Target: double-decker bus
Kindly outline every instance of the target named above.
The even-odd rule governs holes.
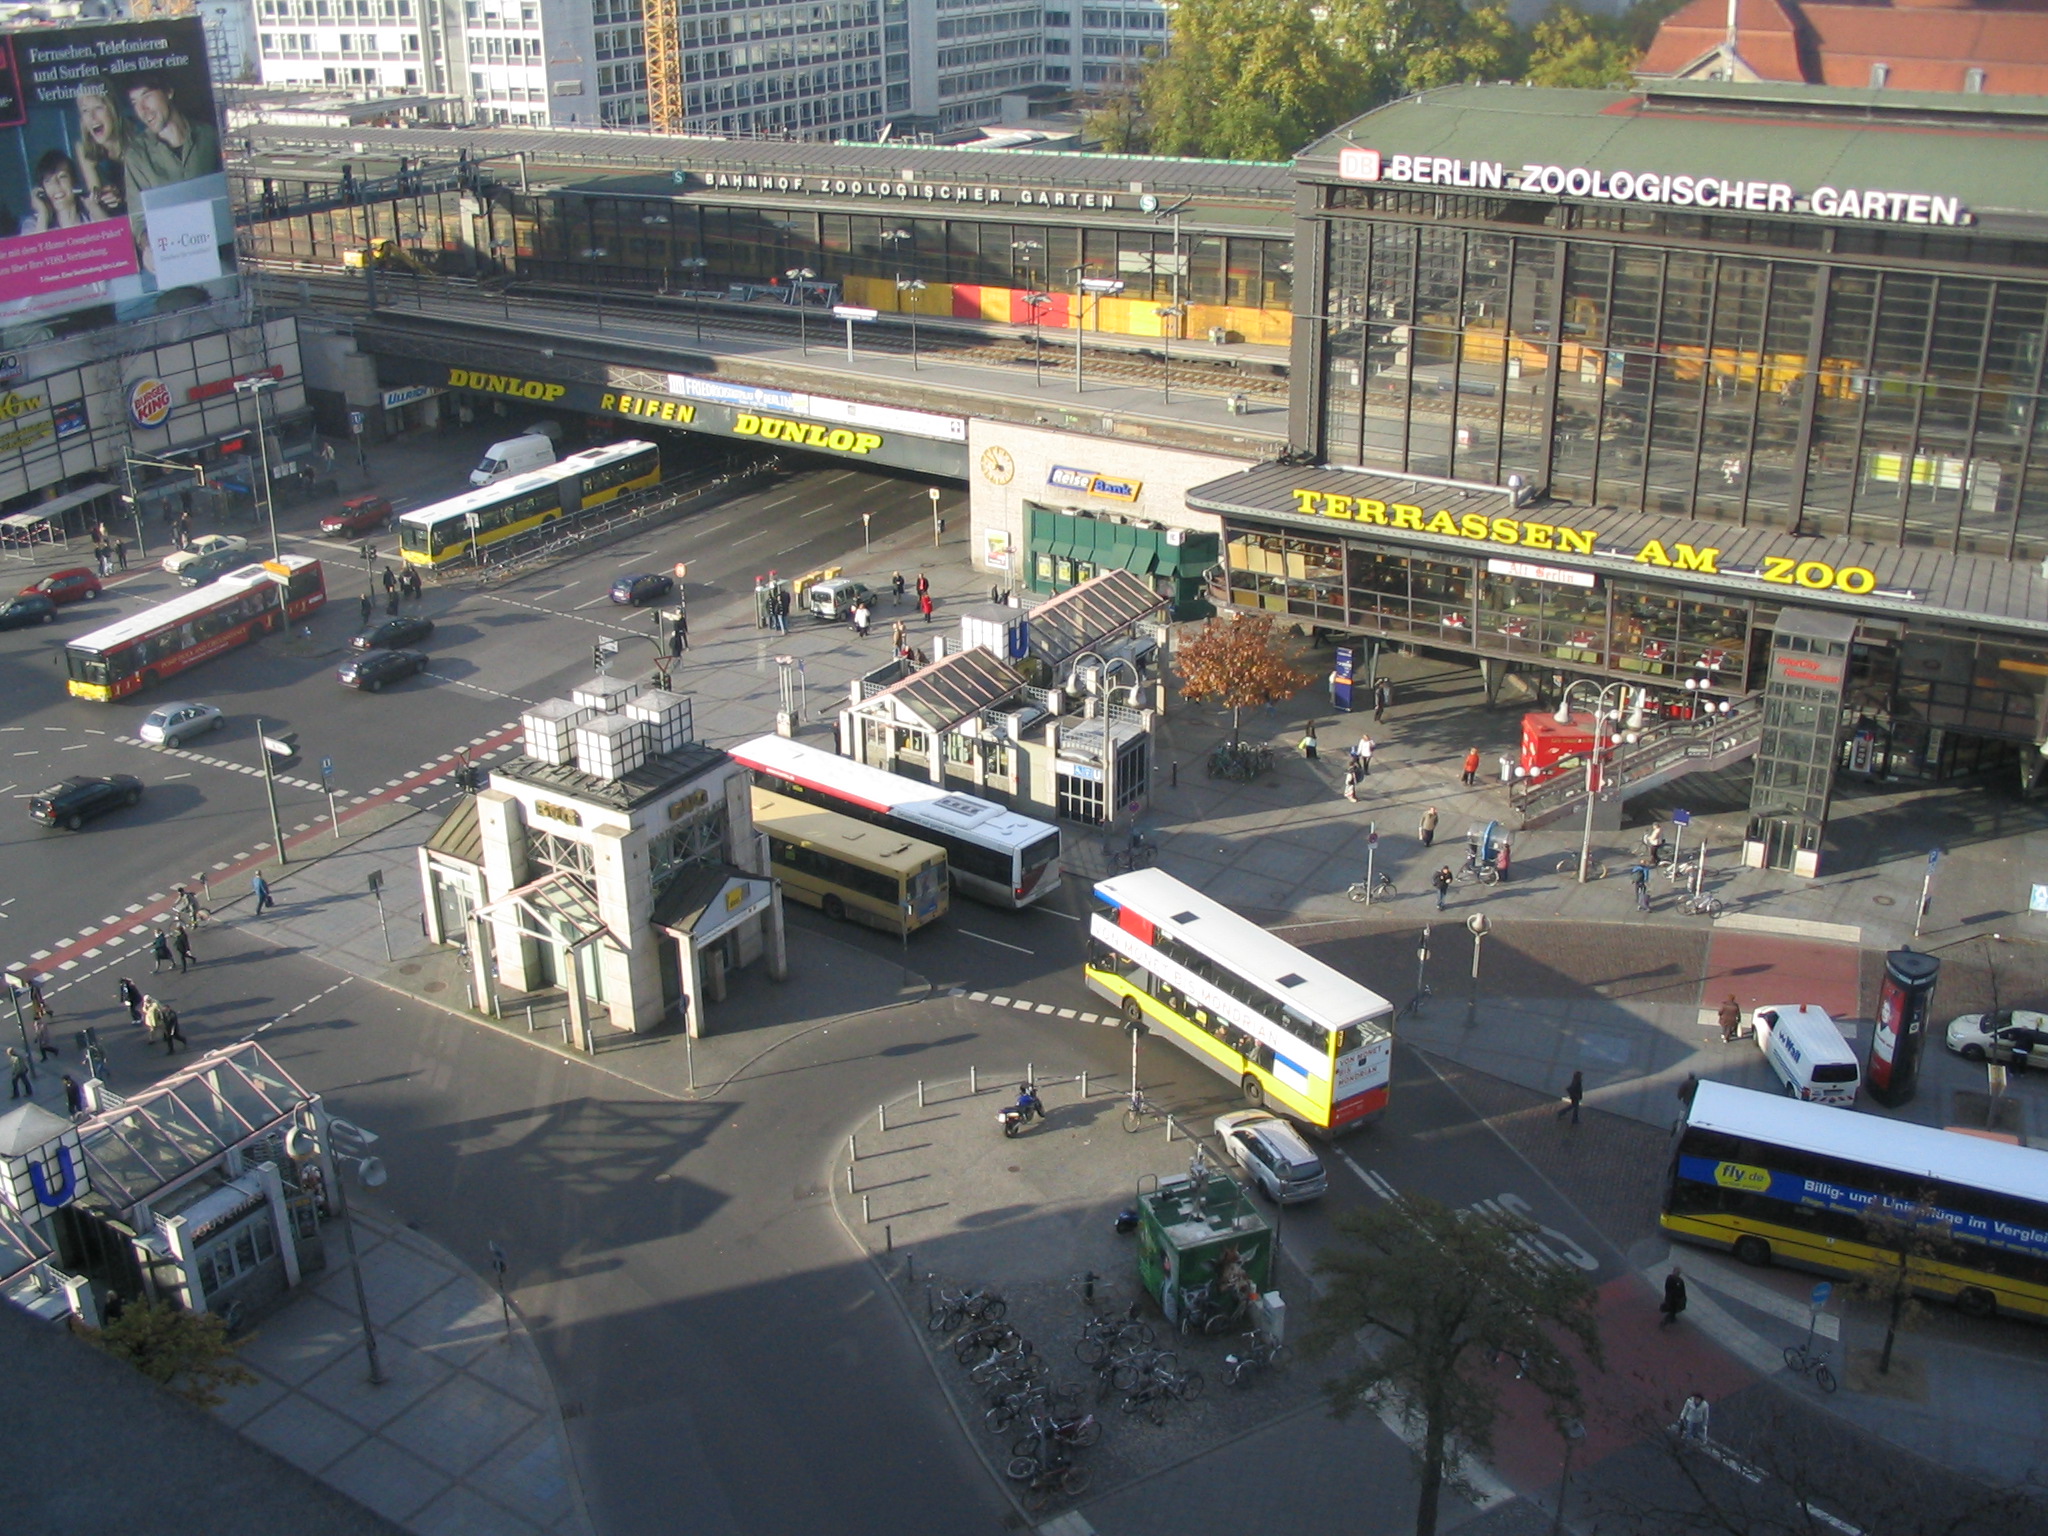
[[[903,936],[937,919],[948,910],[947,856],[939,846],[869,822],[861,821],[754,786],[750,791],[754,826],[767,837],[770,868],[788,896],[818,908],[836,921],[854,921]]]
[[[555,520],[594,508],[631,492],[656,486],[660,479],[660,453],[653,443],[629,440],[574,454],[557,462],[401,515],[398,521],[401,556],[412,564],[437,567],[472,557],[472,545],[485,550],[522,537]]]
[[[1725,1249],[1755,1266],[1775,1263],[1847,1277],[1900,1264],[1901,1255],[1865,1218],[1874,1207],[1924,1229],[1930,1240],[1904,1256],[1917,1292],[1951,1299],[1966,1313],[2048,1319],[2048,1151],[1704,1081],[1697,1086],[1667,1178],[1660,1224],[1676,1238]]]
[[[1117,1006],[1126,1022],[1159,1026],[1178,1046],[1239,1086],[1247,1101],[1285,1114],[1325,1133],[1350,1129],[1380,1114],[1388,1100],[1394,1008],[1388,1000],[1159,870],[1149,868],[1097,882],[1084,973],[1088,987]]]
[[[1014,909],[1027,907],[1058,889],[1060,881],[1060,829],[975,796],[873,768],[773,734],[730,749],[733,757],[753,772],[757,783],[778,793],[820,805],[856,819],[875,822],[937,844],[946,852],[955,890],[984,903]]]
[[[277,580],[265,564],[254,563],[68,642],[65,649],[70,694],[102,702],[124,697],[280,627]],[[285,554],[280,561],[291,573],[284,586],[286,614],[296,622],[326,601],[323,569],[317,558]]]

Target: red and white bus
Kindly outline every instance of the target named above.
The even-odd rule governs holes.
[[[729,749],[732,757],[751,770],[761,787],[936,844],[946,851],[954,888],[964,896],[1005,908],[1027,907],[1060,888],[1060,829],[976,796],[881,770],[772,734]]]
[[[229,572],[216,580],[68,642],[66,649],[69,693],[79,698],[108,701],[126,696],[279,628],[278,582],[263,563]],[[291,573],[285,585],[285,611],[293,622],[309,614],[326,601],[323,570],[317,558],[285,554],[280,561]]]

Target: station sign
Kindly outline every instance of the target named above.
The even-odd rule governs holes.
[[[1142,199],[1127,193],[1039,186],[1014,188],[984,183],[964,183],[904,176],[874,178],[674,168],[671,172],[671,184],[683,188],[974,205],[1003,205],[1105,212],[1137,207]]]

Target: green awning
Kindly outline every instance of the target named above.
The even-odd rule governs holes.
[[[1138,576],[1150,576],[1158,565],[1158,554],[1156,548],[1132,547],[1120,551],[1122,568]]]

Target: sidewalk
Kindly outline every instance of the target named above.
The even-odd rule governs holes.
[[[329,1274],[261,1323],[244,1342],[240,1357],[259,1380],[230,1390],[217,1415],[254,1441],[420,1536],[590,1536],[562,1425],[562,1409],[521,1318],[507,1318],[490,1286],[439,1245],[356,1208],[353,1216],[384,1383],[369,1385],[351,1274],[338,1236],[331,1236]]]

